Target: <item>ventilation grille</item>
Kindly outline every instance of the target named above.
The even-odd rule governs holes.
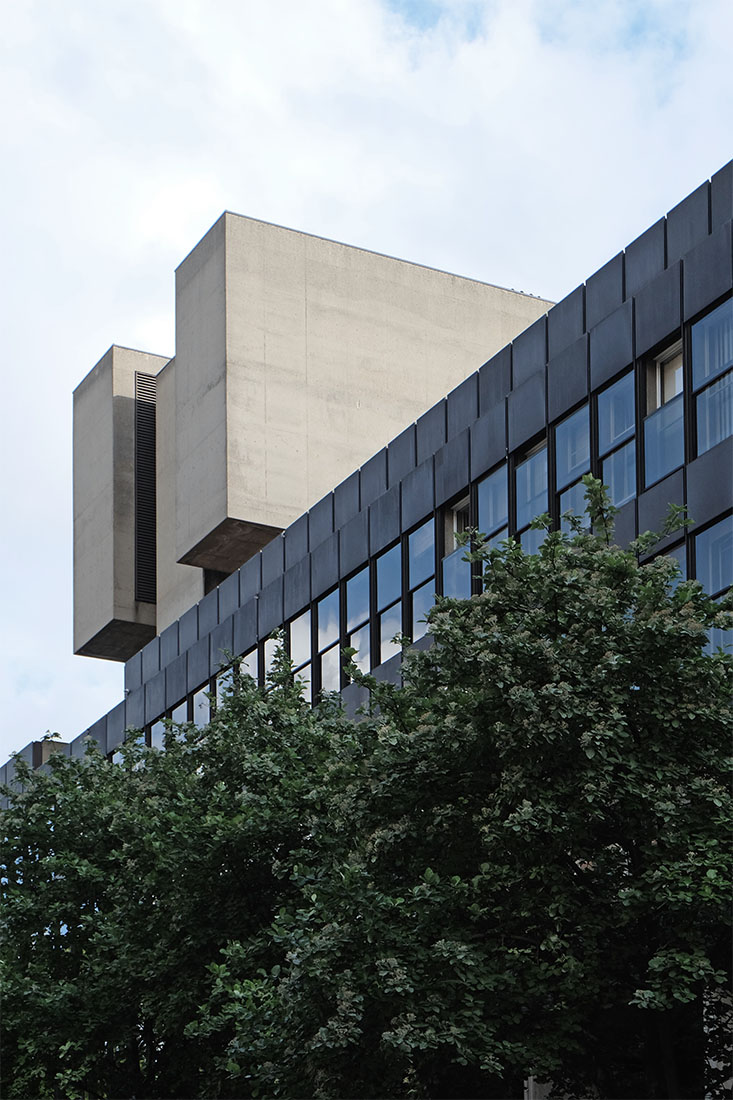
[[[135,597],[138,602],[156,603],[156,476],[155,446],[156,436],[156,376],[135,371]]]

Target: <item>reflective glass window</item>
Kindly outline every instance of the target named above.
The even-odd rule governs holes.
[[[150,741],[151,747],[161,750],[165,748],[165,726],[163,722],[159,720],[151,724],[150,733]]]
[[[696,577],[709,595],[715,595],[733,585],[733,516],[729,516],[695,536],[695,551]]]
[[[427,624],[423,621],[434,604],[435,586],[433,578],[412,593],[412,639],[416,640],[424,635],[427,630]]]
[[[319,651],[338,640],[340,631],[339,620],[339,593],[336,589],[318,602],[317,609],[317,615],[318,647]]]
[[[486,535],[490,535],[498,529],[505,527],[508,521],[508,500],[507,471],[506,466],[503,466],[478,483],[477,490],[477,528]]]
[[[369,567],[367,566],[346,582],[346,630],[351,631],[355,627],[369,618]]]
[[[322,653],[320,660],[321,662],[321,690],[331,692],[339,691],[341,686],[340,676],[341,664],[341,653],[339,645],[336,645]]]
[[[210,705],[208,695],[208,686],[199,689],[193,696],[193,721],[196,726],[200,728],[208,724],[210,717]]]
[[[248,675],[257,682],[258,676],[258,653],[256,649],[241,658],[240,665],[240,670],[243,675]]]
[[[717,375],[733,366],[733,297],[725,302],[692,326],[692,367],[693,389],[697,390]]]
[[[634,497],[636,493],[636,451],[635,442],[633,440],[604,459],[602,466],[602,481],[608,487],[611,503],[618,507]]]
[[[184,700],[172,709],[171,718],[174,723],[182,724],[188,721],[188,700]]]
[[[468,493],[460,499],[444,509],[444,545],[443,552],[447,555],[459,546],[457,536],[466,532],[469,526],[470,503]]]
[[[229,668],[220,672],[216,678],[216,703],[217,709],[226,703],[231,696],[234,677],[233,669]]]
[[[311,665],[307,664],[296,671],[294,675],[296,681],[302,685],[300,694],[305,698],[309,700],[311,693],[311,680],[312,676],[311,669]]]
[[[398,544],[376,559],[377,593],[377,603],[378,609],[382,609],[401,596],[401,546]]]
[[[665,556],[673,559],[677,562],[680,571],[678,576],[672,581],[672,588],[676,588],[679,583],[687,579],[687,563],[686,548],[684,543],[680,543],[679,545],[671,548],[665,552]]]
[[[468,599],[471,595],[471,564],[465,560],[466,548],[460,547],[442,560],[442,587],[444,596],[459,599]]]
[[[585,406],[555,426],[556,461],[556,488],[560,490],[584,473],[588,472],[590,461],[589,408]]]
[[[568,532],[571,530],[568,520],[562,518],[564,513],[569,512],[573,513],[576,517],[583,518],[585,515],[586,504],[585,497],[585,486],[581,480],[560,495],[559,500],[559,507],[561,519],[561,530]]]
[[[435,562],[435,548],[434,523],[432,518],[408,536],[408,566],[409,586],[413,588],[429,577],[434,576]]]
[[[368,672],[370,668],[370,628],[368,623],[358,630],[352,633],[350,639],[350,646],[357,651],[353,657],[353,661],[362,672]]]
[[[733,434],[733,369],[728,374],[724,375],[701,392],[696,398],[698,454],[702,454]]]
[[[644,424],[645,466],[645,483],[651,485],[684,463],[683,396],[679,394],[645,419]]]
[[[268,638],[264,643],[263,649],[264,667],[265,677],[272,671],[274,659],[276,653],[279,646],[279,641],[274,638]]]
[[[517,529],[529,524],[534,517],[547,511],[547,452],[544,446],[517,465],[515,473],[517,508]]]
[[[635,433],[634,372],[629,372],[607,389],[598,394],[598,419],[599,453],[602,456]]]
[[[733,655],[733,629],[724,630],[720,628],[711,628],[709,631],[709,642],[706,647],[706,651],[711,654],[715,653],[718,649],[722,649],[728,654]]]
[[[309,661],[311,657],[311,610],[307,610],[290,623],[290,655],[293,665],[297,667]]]
[[[384,662],[396,653],[400,652],[400,646],[391,640],[402,632],[401,609],[401,603],[397,603],[379,616],[380,662]]]
[[[547,532],[543,529],[538,529],[528,528],[520,535],[520,542],[524,553],[529,555],[537,553],[539,549],[546,537]]]

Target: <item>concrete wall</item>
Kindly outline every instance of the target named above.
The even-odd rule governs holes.
[[[277,533],[546,310],[549,302],[232,214],[225,214],[178,269],[176,295],[176,560],[230,572]]]
[[[155,633],[155,606],[135,600],[134,549],[134,380],[136,370],[155,375],[168,360],[161,357],[112,346],[74,392],[73,466],[74,524],[74,652],[124,661]]]

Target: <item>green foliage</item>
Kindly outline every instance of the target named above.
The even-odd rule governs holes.
[[[390,687],[354,672],[372,691],[372,712],[350,721],[332,699],[313,711],[303,703],[282,655],[267,693],[243,679],[206,729],[170,729],[165,753],[128,745],[123,766],[113,766],[91,749],[84,762],[54,757],[50,775],[29,774],[4,817],[3,884],[6,932],[3,950],[5,1096],[519,1097],[527,1073],[552,1080],[559,1096],[698,1096],[705,1059],[720,1056],[729,936],[732,658],[704,652],[708,628],[730,623],[730,612],[709,600],[696,582],[674,584],[676,563],[662,557],[640,567],[648,542],[624,552],[611,543],[612,512],[597,482],[587,485],[593,532],[550,533],[537,556],[526,557],[516,543],[474,551],[484,565],[484,592],[470,601],[439,600],[430,617],[433,647],[406,655],[403,688]]]

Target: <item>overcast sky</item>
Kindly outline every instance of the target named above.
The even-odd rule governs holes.
[[[72,739],[122,698],[122,665],[72,656],[71,391],[112,343],[173,355],[173,270],[224,209],[558,300],[733,156],[733,2],[724,0],[269,0],[14,0],[3,8],[0,85],[2,161],[3,322],[5,414],[2,436],[2,630],[0,759],[52,729]]]

